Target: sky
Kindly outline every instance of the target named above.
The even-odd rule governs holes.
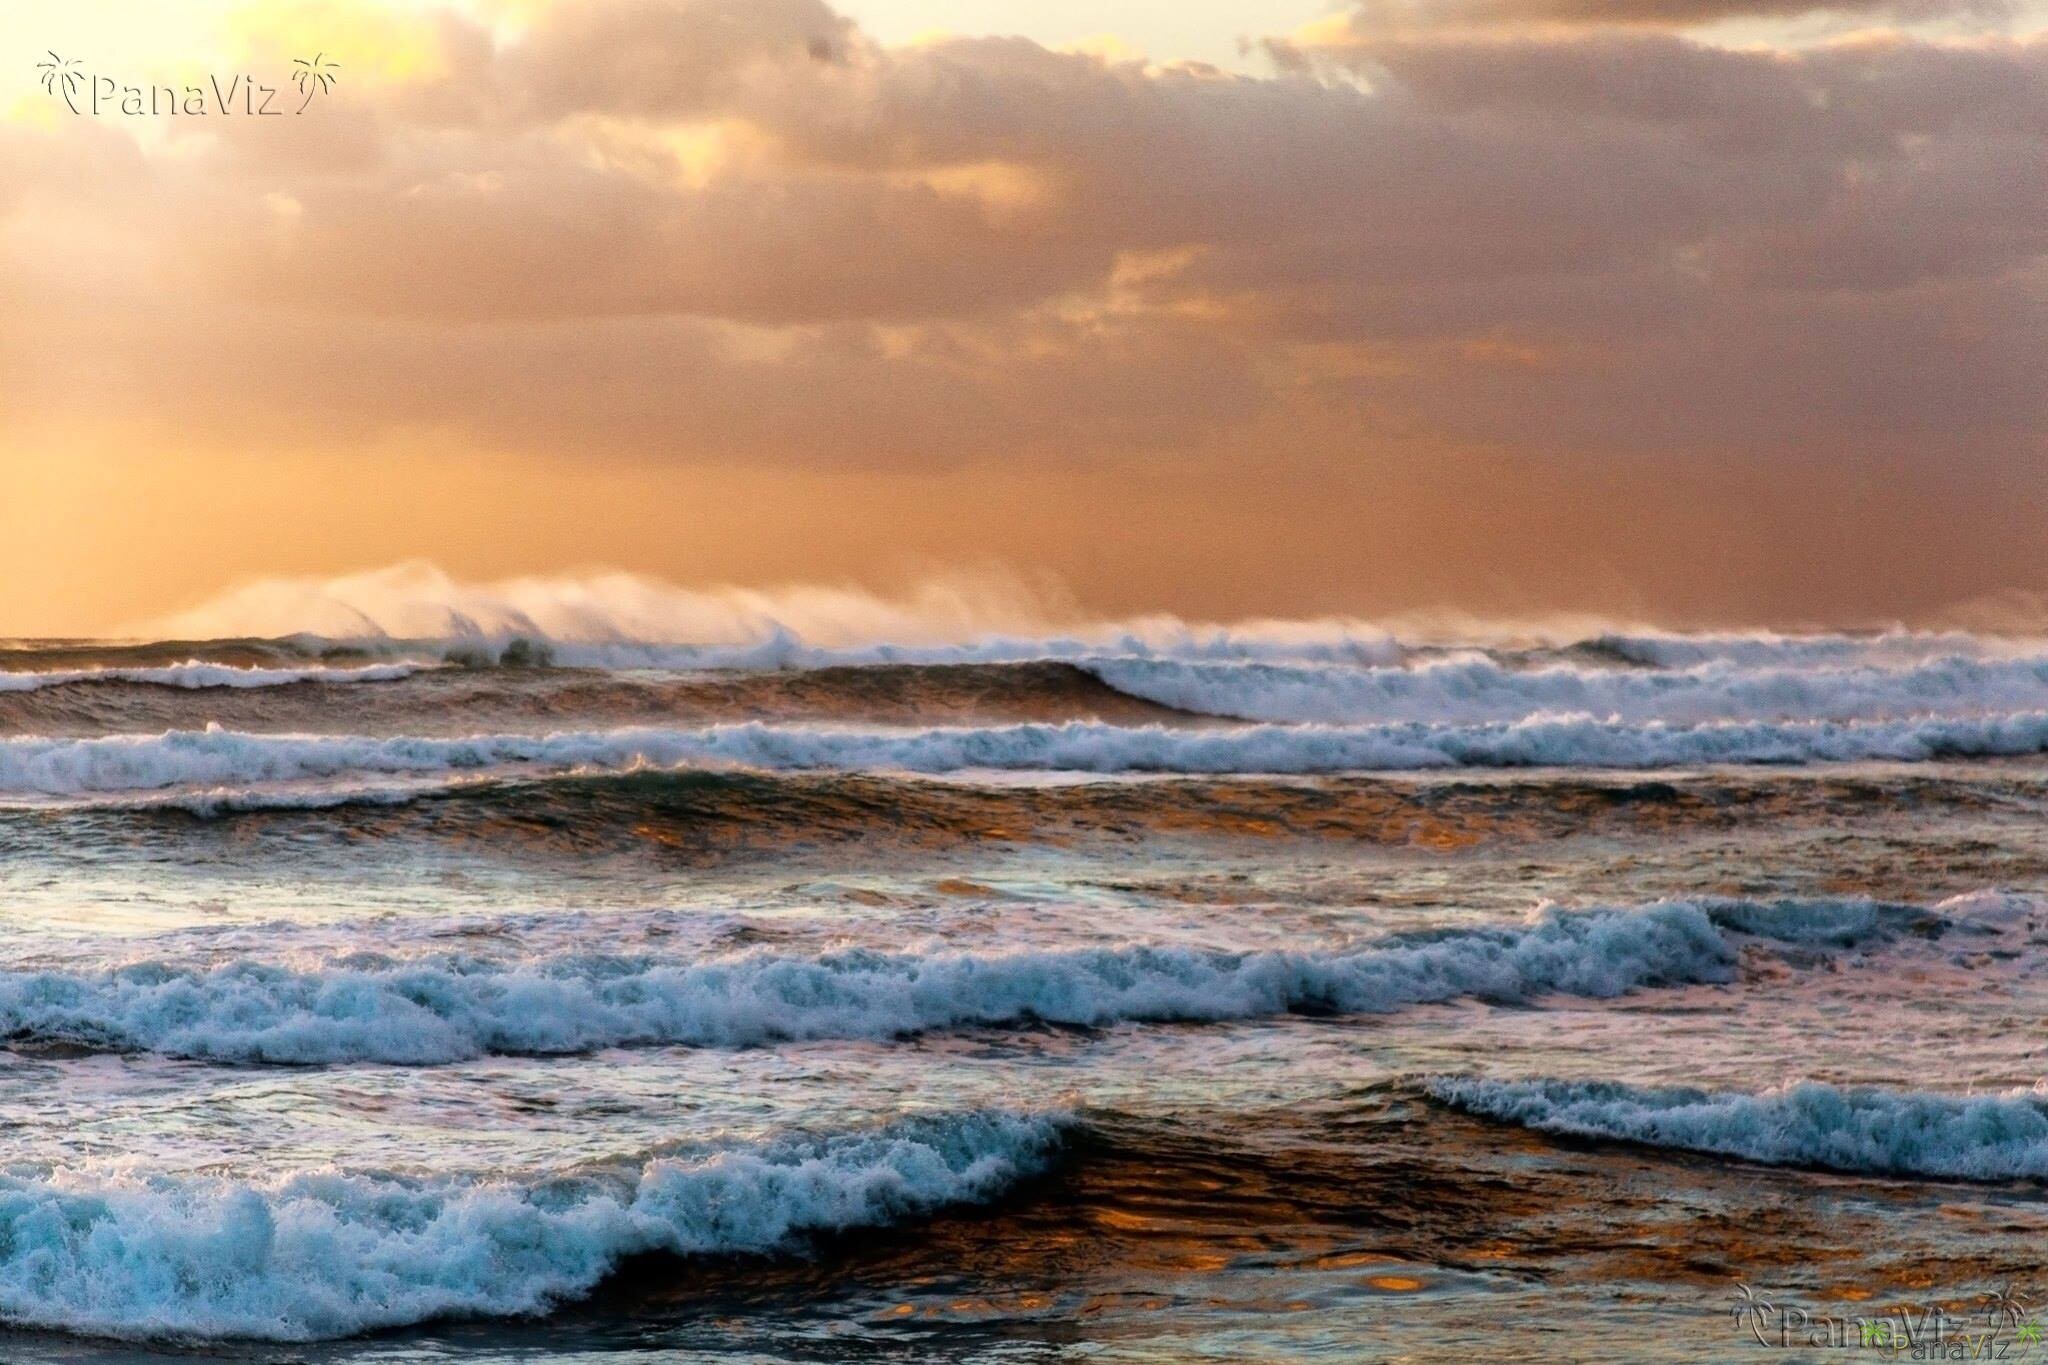
[[[338,574],[427,560],[462,580],[617,569],[685,583],[906,585],[965,572],[1044,582],[1087,611],[1206,617],[1577,611],[1683,624],[1860,624],[2042,600],[2048,565],[2048,11],[2039,0],[903,0],[92,0],[15,0],[0,31],[0,636],[116,632],[261,576]],[[164,83],[182,100],[233,80],[277,87],[284,114],[91,110],[90,91]]]

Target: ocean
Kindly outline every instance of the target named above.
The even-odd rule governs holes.
[[[1458,640],[1271,622],[1264,628],[810,646],[789,633],[723,646],[506,636],[0,642],[0,1360],[38,1362],[1561,1360],[1844,1359],[1871,1352],[1872,1323],[2023,1348],[2048,1243],[2048,1092],[2039,1091],[2048,972],[2048,641],[1957,632],[1608,634]]]

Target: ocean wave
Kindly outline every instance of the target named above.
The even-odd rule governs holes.
[[[629,1169],[532,1178],[419,1179],[328,1171],[272,1180],[11,1173],[0,1177],[0,1318],[11,1324],[126,1338],[311,1340],[337,1338],[454,1315],[508,1316],[537,1314],[588,1292],[626,1258],[653,1253],[711,1256],[786,1251],[810,1235],[893,1224],[958,1204],[985,1201],[1052,1164],[1068,1122],[1059,1116],[984,1112],[908,1120],[879,1130],[820,1138],[784,1137],[757,1144],[649,1159]]]
[[[1581,638],[1570,646],[1572,650],[1646,668],[1686,668],[1718,662],[1745,667],[1822,667],[1859,663],[1883,665],[1909,664],[1949,656],[2004,657],[2016,650],[2038,652],[2041,642],[2038,636],[1981,635],[1959,630],[1893,630],[1849,632],[1705,631],[1609,630]]]
[[[805,664],[816,658],[910,662],[1060,656],[1067,645],[1163,657],[1396,662],[1411,647],[1467,646],[1500,651],[1573,651],[1642,667],[1680,667],[1717,660],[1749,665],[1903,660],[1953,654],[2006,654],[2009,637],[1895,627],[1857,632],[1677,631],[1584,614],[1501,620],[1444,611],[1410,613],[1377,622],[1342,616],[1207,624],[1158,613],[1118,620],[1089,617],[1051,586],[996,573],[940,573],[889,594],[842,585],[794,584],[766,588],[692,587],[622,572],[527,577],[487,582],[458,580],[428,561],[411,561],[331,578],[275,578],[242,584],[202,605],[142,628],[165,637],[317,637],[359,648],[429,638],[473,646],[525,641],[553,647],[591,647],[595,658],[631,659],[633,648],[732,650],[737,665]]]
[[[767,616],[716,628],[704,639],[543,627],[515,616],[482,623],[457,616],[426,634],[303,633],[222,642],[239,656],[254,648],[285,656],[322,660],[355,657],[438,661],[472,666],[521,665],[607,670],[719,671],[758,672],[894,666],[939,667],[1053,662],[1270,666],[1276,669],[1418,671],[1489,663],[1507,674],[1573,673],[1654,679],[1660,674],[1892,673],[1956,663],[2040,663],[2045,642],[2038,639],[1904,632],[1864,635],[1773,635],[1610,634],[1581,638],[1466,622],[1467,633],[1412,632],[1345,618],[1199,623],[1166,616],[1086,623],[1055,630],[964,631],[925,638],[913,626],[899,636],[829,627],[817,634]],[[203,640],[115,648],[118,654],[176,649],[205,661],[213,647]]]
[[[244,960],[206,969],[148,961],[105,971],[0,972],[0,1034],[18,1041],[55,1042],[232,1062],[440,1064],[496,1053],[570,1053],[623,1045],[753,1046],[814,1039],[880,1039],[962,1027],[1238,1020],[1295,1013],[1381,1013],[1464,997],[1521,1001],[1554,994],[1605,999],[1650,986],[1727,982],[1734,977],[1738,950],[1721,929],[1745,902],[1702,901],[1574,912],[1544,906],[1524,925],[1476,928],[1337,951],[1224,952],[1157,946],[972,953],[845,950],[812,957],[765,952],[696,960],[584,956],[506,963],[468,956],[401,961],[364,954],[322,966],[297,968]],[[1776,936],[1798,940],[1815,914],[1838,926],[1841,910],[1782,910]],[[1873,908],[1867,930],[1882,928]]]
[[[1079,628],[1071,632],[990,633],[949,640],[819,642],[772,621],[746,638],[729,641],[677,641],[560,637],[536,630],[473,630],[417,636],[335,636],[307,634],[222,642],[221,649],[239,660],[255,647],[286,659],[370,658],[487,667],[686,672],[760,672],[883,667],[947,667],[1135,659],[1371,666],[1393,665],[1407,656],[1406,646],[1374,628],[1341,622],[1251,622],[1231,626],[1190,624],[1164,618]],[[60,652],[68,660],[142,656],[151,663],[97,663],[68,670],[86,680],[126,673],[145,674],[200,664],[241,671],[263,671],[250,665],[209,659],[209,643],[182,641],[160,645],[68,646]],[[0,661],[26,677],[52,649],[0,650]],[[195,656],[180,663],[153,661],[172,649]]]
[[[1931,715],[1972,715],[2048,709],[2048,658],[1973,659],[1953,655],[1901,666],[1756,667],[1718,661],[1678,670],[1642,671],[1568,666],[1516,668],[1489,657],[1454,657],[1402,667],[1365,668],[1264,663],[1209,663],[1131,658],[1086,660],[1081,667],[1128,696],[1186,711],[1251,721],[1348,723],[1387,722],[1470,724],[1517,721],[1544,715],[1581,714],[1617,721],[1694,723],[1731,720],[1863,720]]]
[[[732,644],[653,644],[551,640],[538,646],[552,662],[573,667],[748,671],[888,666],[947,666],[1158,658],[1203,661],[1283,660],[1330,664],[1388,664],[1403,657],[1399,644],[1376,632],[1344,629],[1294,631],[1259,627],[1195,627],[1176,624],[1145,628],[1115,627],[1073,634],[984,636],[958,642],[827,645],[813,644],[787,628],[773,628],[757,639]],[[498,637],[487,637],[480,646],[460,638],[440,640],[431,646],[454,660],[514,647]]]
[[[430,563],[414,561],[330,579],[274,579],[245,584],[200,607],[147,627],[163,636],[299,637],[358,648],[437,642],[466,658],[498,656],[516,644],[522,657],[593,667],[736,668],[807,667],[854,663],[943,663],[1054,659],[1101,651],[1203,658],[1282,658],[1387,662],[1400,650],[1382,628],[1344,618],[1245,621],[1216,626],[1157,613],[1123,620],[1088,620],[1038,586],[990,573],[935,576],[893,595],[844,586],[798,584],[760,590],[727,586],[691,588],[628,573],[530,577],[482,583],[457,580]]]
[[[1734,1157],[1769,1164],[1817,1167],[1852,1172],[1981,1180],[2048,1179],[2048,1099],[2036,1091],[1977,1097],[1806,1083],[1759,1093],[1640,1087],[1608,1082],[1504,1081],[1436,1077],[1425,1084],[1429,1094],[1464,1111],[1553,1134],[1626,1141]]]
[[[726,765],[764,769],[948,773],[981,770],[1093,773],[1308,774],[1355,771],[1548,766],[1620,769],[1886,760],[1903,762],[2038,754],[2048,750],[2048,711],[1988,718],[1865,722],[1725,722],[1694,726],[1611,724],[1579,716],[1487,725],[1253,726],[1197,729],[1080,722],[902,730],[752,722],[682,730],[653,728],[454,737],[263,734],[212,729],[84,738],[0,738],[0,793],[52,796],[382,777]]]
[[[0,671],[0,692],[32,692],[58,687],[98,684],[129,684],[188,690],[265,688],[306,684],[347,684],[397,681],[411,676],[427,666],[414,662],[341,667],[302,667],[286,668],[232,665],[193,659],[181,663],[147,667],[96,667],[69,669]]]

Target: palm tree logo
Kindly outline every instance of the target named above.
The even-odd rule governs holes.
[[[340,68],[338,63],[325,58],[324,52],[311,59],[294,59],[293,81],[304,97],[298,112],[302,113],[316,95],[331,91],[337,79],[335,74]]]
[[[2027,1323],[2030,1311],[2026,1300],[2009,1284],[2003,1288],[1983,1296],[1987,1316],[1993,1325],[2016,1329]]]
[[[1739,1328],[1746,1323],[1759,1345],[1770,1346],[1770,1342],[1765,1335],[1765,1327],[1776,1310],[1769,1301],[1758,1298],[1750,1285],[1739,1281],[1737,1291],[1729,1296],[1732,1302],[1731,1313]]]
[[[49,51],[47,60],[37,63],[37,69],[42,72],[41,83],[46,92],[61,97],[74,114],[79,112],[73,98],[83,80],[76,60],[60,58],[54,51]]]

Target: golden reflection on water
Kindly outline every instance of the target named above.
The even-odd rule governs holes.
[[[1227,1132],[1118,1121],[1105,1134],[1082,1139],[1065,1167],[992,1207],[951,1211],[923,1225],[842,1238],[809,1259],[649,1271],[632,1298],[641,1311],[698,1313],[738,1297],[767,1313],[791,1302],[826,1299],[877,1323],[1012,1325],[1089,1320],[1092,1332],[1142,1336],[1163,1320],[1225,1323],[1326,1312],[1427,1313],[1431,1304],[1542,1287],[1596,1295],[1624,1290],[1722,1315],[1725,1297],[1739,1281],[1811,1301],[1928,1303],[1937,1295],[1959,1312],[1970,1307],[1957,1288],[1999,1278],[2039,1243],[2048,1215],[1994,1193],[1995,1214],[1980,1221],[1947,1216],[1964,1203],[1919,1184],[1764,1168],[1623,1147],[1563,1142],[1398,1100],[1345,1114],[1265,1113],[1217,1120]]]
[[[1402,851],[1443,858],[1574,838],[1641,840],[1769,828],[1828,827],[1931,800],[1960,811],[2020,799],[1982,784],[1848,776],[1713,774],[1676,778],[1518,776],[1450,779],[1406,776],[1139,778],[1052,784],[840,774],[759,774],[736,771],[645,771],[479,786],[404,806],[351,808],[345,823],[363,839],[408,833],[542,856],[599,852],[652,852],[664,860],[706,864],[798,857],[856,845],[879,856],[911,857],[1022,846],[1136,851],[1188,843],[1251,851],[1286,843]],[[294,818],[287,814],[248,814],[231,823],[252,828]],[[1856,877],[1841,874],[1823,888],[1853,894],[1863,889]]]

